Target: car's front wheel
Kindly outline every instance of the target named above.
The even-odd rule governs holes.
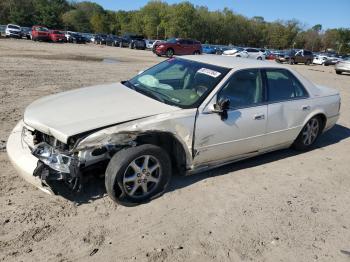
[[[174,50],[170,48],[166,51],[166,56],[169,58],[173,57],[174,53]]]
[[[303,128],[302,130],[293,144],[293,147],[298,150],[302,150],[304,151],[310,149],[316,141],[320,134],[322,130],[322,121],[320,117],[316,116],[309,120]]]
[[[157,196],[164,192],[171,178],[171,161],[166,151],[157,146],[149,144],[145,144],[139,146],[126,148],[116,153],[109,162],[106,172],[105,183],[108,195],[115,201],[121,204],[127,205],[144,202]]]
[[[342,71],[336,70],[336,74],[338,74],[338,75],[342,74]]]

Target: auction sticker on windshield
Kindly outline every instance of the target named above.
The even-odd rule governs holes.
[[[210,69],[204,68],[199,69],[197,72],[200,73],[216,78],[221,75],[221,73]]]

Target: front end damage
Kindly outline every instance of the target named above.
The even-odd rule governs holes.
[[[138,119],[130,121],[68,137],[65,143],[52,136],[39,131],[27,125],[21,120],[10,134],[7,145],[7,151],[12,164],[20,175],[29,182],[45,192],[59,194],[63,184],[71,190],[80,191],[89,173],[100,176],[115,153],[125,148],[147,143],[155,144],[164,148],[172,157],[172,165],[182,173],[189,169],[192,158],[191,149],[195,109],[187,112],[180,111],[172,116],[176,119],[171,119],[168,114],[160,115],[142,119]],[[57,191],[55,186],[60,186]]]
[[[83,173],[87,170],[93,169],[100,164],[105,163],[118,151],[124,147],[134,145],[135,136],[130,134],[118,134],[99,141],[93,146],[85,147],[82,149],[78,147],[80,143],[87,135],[71,138],[67,144],[63,143],[52,136],[43,133],[33,129],[20,121],[12,132],[8,140],[7,150],[10,160],[19,172],[27,181],[48,193],[58,193],[55,187],[57,181],[61,182],[72,191],[80,191],[83,183]]]

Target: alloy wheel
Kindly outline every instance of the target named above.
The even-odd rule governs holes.
[[[304,145],[308,146],[312,144],[316,139],[318,135],[320,129],[319,122],[316,118],[313,118],[307,123],[303,130],[302,135],[302,140],[304,144]]]
[[[161,166],[159,160],[153,156],[149,155],[144,155],[135,159],[129,164],[124,173],[123,180],[123,186],[126,194],[133,198],[139,198],[144,197],[153,193],[161,179]]]

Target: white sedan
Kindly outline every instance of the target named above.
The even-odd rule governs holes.
[[[234,49],[225,50],[222,55],[225,56],[239,57],[248,58],[249,56],[248,51],[247,53],[244,49],[240,48],[232,48]]]
[[[328,59],[328,57],[326,56],[318,55],[320,56],[315,56],[313,60],[313,64],[324,65],[324,64]]]
[[[172,173],[197,173],[229,163],[279,149],[291,147],[300,150],[308,150],[314,145],[321,134],[335,125],[339,117],[340,97],[336,90],[311,83],[298,73],[282,65],[247,59],[233,59],[223,56],[186,56],[179,58],[172,58],[152,67],[127,81],[78,89],[41,98],[27,107],[23,119],[16,126],[8,138],[7,149],[9,157],[17,171],[27,180],[47,192],[56,191],[55,184],[60,183],[74,190],[80,189],[86,170],[105,167],[105,183],[107,192],[112,199],[123,204],[138,203],[151,199],[163,193],[169,183]]]
[[[255,59],[260,60],[265,60],[265,54],[261,51],[259,49],[253,48],[232,48],[234,49],[227,50],[223,52],[223,56],[229,56],[238,57]]]

